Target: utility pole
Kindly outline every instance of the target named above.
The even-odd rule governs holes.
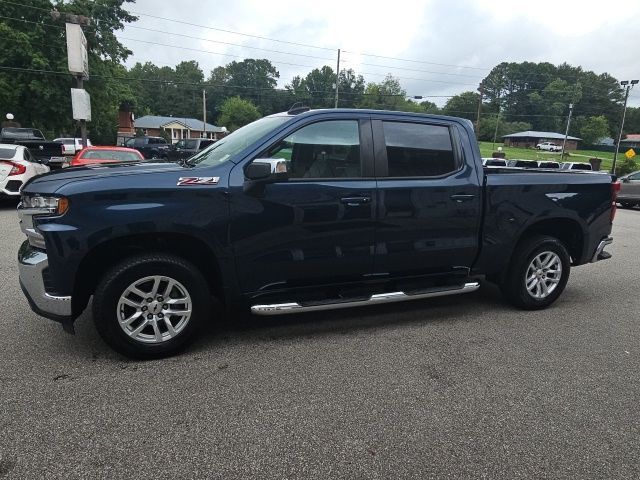
[[[498,105],[498,111],[496,119],[496,124],[493,139],[492,149],[495,150],[495,146],[497,135],[500,118],[500,108]]]
[[[202,91],[203,115],[203,132],[204,138],[207,138],[206,127],[206,91],[204,88]]]
[[[639,83],[639,80],[635,80],[627,81],[620,81],[621,85],[626,88],[622,119],[614,153],[611,171],[612,174],[615,174],[616,162],[624,126],[626,115],[627,104],[630,90],[635,85]]]
[[[335,103],[334,108],[338,108],[339,92],[339,83],[340,61],[340,54],[341,52],[339,48],[337,51],[337,62],[336,75],[335,96]]]
[[[476,127],[476,136],[479,136],[479,125],[481,113],[482,99],[483,101],[484,86],[483,82],[481,82],[478,89],[479,93],[479,98],[477,110]]]
[[[565,134],[562,147],[561,156],[561,160],[564,160],[565,149],[566,145],[567,138],[572,116],[573,107],[573,103],[569,103],[569,113],[566,128]]]

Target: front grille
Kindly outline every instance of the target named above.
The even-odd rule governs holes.
[[[21,185],[22,187],[23,182],[19,180],[12,180],[8,181],[5,188],[9,191],[14,192],[19,192]]]

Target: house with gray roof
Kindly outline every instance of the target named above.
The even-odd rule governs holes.
[[[564,134],[552,132],[536,131],[523,131],[503,136],[504,145],[506,146],[528,148],[535,148],[539,143],[550,142],[561,145],[564,140]],[[566,146],[565,150],[576,150],[577,148],[578,142],[582,140],[581,138],[571,136],[567,136]]]
[[[223,137],[228,133],[226,127],[220,127],[207,123],[206,124],[201,120],[190,118],[167,116],[146,115],[134,120],[134,127],[136,130],[140,129],[145,136],[162,136],[162,131],[168,132],[173,144],[184,138],[206,138],[216,140]]]

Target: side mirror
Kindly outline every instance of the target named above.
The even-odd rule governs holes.
[[[274,183],[280,181],[286,181],[288,178],[288,167],[285,159],[255,159],[245,170],[245,175],[248,180],[255,181],[263,180],[269,183]]]
[[[245,168],[245,174],[246,180],[244,186],[245,192],[255,191],[262,192],[265,185],[273,183],[285,182],[289,179],[287,161],[283,159],[270,159],[256,159]]]

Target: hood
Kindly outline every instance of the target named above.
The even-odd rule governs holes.
[[[138,163],[100,164],[66,168],[53,171],[49,173],[35,177],[28,182],[23,186],[22,191],[26,193],[54,193],[60,188],[70,183],[83,180],[113,179],[119,177],[126,177],[136,175],[147,175],[156,173],[173,172],[182,173],[190,170],[174,163]]]

